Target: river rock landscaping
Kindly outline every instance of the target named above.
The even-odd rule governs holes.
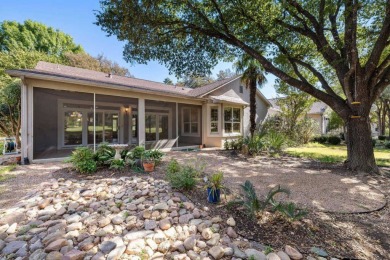
[[[232,218],[224,219],[219,216],[210,215],[207,207],[198,208],[182,194],[172,190],[166,181],[149,177],[135,177],[108,178],[97,180],[66,180],[61,178],[40,184],[42,189],[32,196],[22,201],[15,207],[7,211],[6,215],[19,214],[25,215],[25,219],[18,223],[7,224],[0,226],[0,247],[2,259],[29,259],[33,260],[46,259],[178,259],[271,259],[277,260],[302,259],[302,253],[287,244],[283,251],[271,252],[258,243],[253,243],[238,235],[235,229],[236,221]]]

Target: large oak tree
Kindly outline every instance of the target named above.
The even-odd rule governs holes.
[[[127,41],[124,52],[125,60],[143,63],[157,59],[178,75],[189,73],[206,74],[221,60],[231,60],[245,53],[258,60],[265,70],[290,85],[313,96],[329,105],[344,121],[347,127],[348,159],[347,164],[351,169],[369,172],[378,172],[371,143],[369,114],[371,106],[389,83],[390,73],[389,35],[390,31],[390,0],[254,0],[250,1],[236,0],[101,0],[101,10],[97,12],[97,23],[110,35],[116,35],[119,40]],[[338,85],[342,87],[342,94],[337,94],[334,89]]]

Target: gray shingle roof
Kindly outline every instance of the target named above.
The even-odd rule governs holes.
[[[128,77],[113,75],[110,76],[106,73],[80,68],[68,66],[46,62],[40,61],[34,69],[9,70],[6,72],[12,76],[19,76],[27,73],[39,75],[59,77],[67,79],[81,80],[93,83],[99,83],[116,85],[136,90],[143,90],[171,94],[188,97],[200,97],[236,79],[241,76],[237,76],[223,80],[217,81],[207,85],[194,89],[186,87],[177,86],[146,80]]]
[[[316,103],[315,101],[308,112],[308,114],[323,114],[328,107],[328,105],[321,101],[317,101]],[[279,98],[272,98],[274,99],[269,99],[267,100],[271,103],[274,110],[280,111],[280,107],[277,104],[277,100],[281,99]]]

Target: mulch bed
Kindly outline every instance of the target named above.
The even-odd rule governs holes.
[[[208,207],[211,216],[220,216],[225,220],[231,216],[236,220],[236,232],[250,241],[261,244],[265,246],[269,246],[275,250],[283,249],[286,244],[296,247],[302,253],[308,255],[310,250],[313,246],[325,249],[331,256],[341,259],[363,259],[357,255],[347,243],[352,238],[341,230],[333,227],[331,222],[322,220],[314,212],[309,212],[307,216],[300,221],[291,222],[284,217],[278,214],[266,214],[267,221],[260,223],[259,219],[254,218],[247,214],[244,208],[237,205],[228,205],[224,202],[217,204],[211,204],[207,202],[207,195],[205,190],[200,187],[199,188],[185,192],[186,196],[199,207]]]

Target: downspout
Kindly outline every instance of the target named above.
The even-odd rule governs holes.
[[[93,123],[94,124],[93,127],[94,136],[93,140],[94,152],[96,152],[96,95],[94,91],[93,96],[93,114],[94,118]]]

